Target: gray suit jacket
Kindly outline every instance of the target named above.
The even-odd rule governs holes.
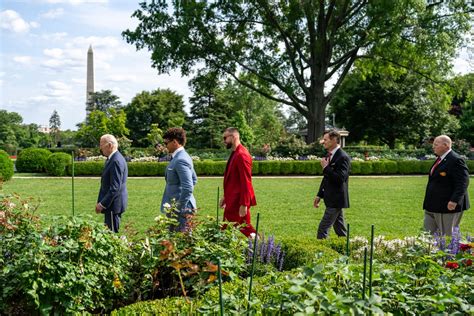
[[[168,165],[165,173],[166,185],[161,204],[161,210],[164,210],[163,204],[167,203],[172,204],[173,198],[177,203],[177,207],[181,212],[190,213],[191,210],[196,209],[196,202],[193,193],[194,187],[197,183],[197,179],[192,160],[188,153],[184,149],[183,151],[178,152]]]
[[[102,174],[100,192],[99,190],[98,201],[106,208],[105,212],[112,212],[115,214],[123,213],[127,207],[128,199],[128,194],[126,184],[128,173],[127,163],[121,153],[118,150],[106,163]]]

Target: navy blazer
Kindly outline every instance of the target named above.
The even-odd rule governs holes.
[[[351,163],[350,158],[340,147],[334,154],[328,166],[323,169],[323,177],[317,196],[324,200],[326,207],[337,208],[349,208],[348,182]]]
[[[128,173],[128,169],[126,161],[120,152],[116,151],[111,158],[106,161],[101,179],[101,185],[98,198],[98,201],[105,207],[106,211],[111,211],[115,214],[119,214],[125,212],[128,202],[128,194],[126,184]]]
[[[171,205],[174,200],[177,204],[178,209],[189,213],[192,210],[196,209],[196,201],[193,194],[194,187],[197,182],[197,177],[193,165],[192,159],[185,150],[180,150],[174,157],[167,166],[165,174],[166,186],[163,195],[161,205],[161,210],[164,210],[163,204],[168,203]]]
[[[468,192],[467,190],[469,183],[469,173],[468,168],[463,158],[461,158],[456,152],[451,151],[438,165],[429,176],[423,205],[424,210],[435,213],[446,213],[461,212],[470,208]],[[456,202],[457,205],[454,211],[448,211],[447,206],[449,201]]]

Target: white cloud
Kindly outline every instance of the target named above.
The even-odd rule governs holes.
[[[86,4],[93,4],[108,3],[108,0],[46,0],[47,3],[56,4],[63,3],[75,5]]]
[[[92,36],[88,37],[84,37],[80,36],[81,37],[76,37],[70,42],[66,44],[66,47],[71,48],[75,48],[79,47],[83,50],[83,47],[89,47],[89,45],[92,45],[93,49],[103,47],[111,49],[119,47],[123,42],[117,38],[112,36],[100,37]]]
[[[65,32],[58,32],[56,33],[44,34],[40,37],[46,41],[56,41],[63,40],[67,35],[67,33]]]
[[[132,13],[133,13],[135,8],[132,10],[114,10],[112,7],[96,7],[94,11],[84,11],[79,14],[79,20],[86,25],[94,28],[101,29],[113,30],[117,32],[121,32],[129,28],[134,29],[138,24],[138,20],[131,17]],[[135,9],[138,9],[138,1]]]
[[[62,8],[58,8],[56,9],[52,9],[48,11],[41,14],[40,16],[43,18],[50,19],[54,19],[64,14],[64,9]]]
[[[52,49],[44,49],[43,51],[44,55],[48,56],[49,57],[55,58],[59,58],[63,57],[63,50],[58,48],[54,48]]]
[[[111,75],[106,78],[107,81],[118,82],[135,82],[137,81],[137,77],[134,75],[124,75],[119,74],[115,75]]]
[[[32,60],[31,56],[14,56],[13,59],[15,62],[22,64],[30,64]]]
[[[10,10],[6,10],[1,12],[0,13],[0,28],[4,29],[18,33],[28,32],[31,27],[38,27],[39,25],[38,23],[34,22],[29,23],[22,18],[16,11]]]
[[[46,84],[47,90],[45,94],[46,97],[58,98],[62,98],[70,96],[72,91],[71,86],[59,81],[50,81]]]

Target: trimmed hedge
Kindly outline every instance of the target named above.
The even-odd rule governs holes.
[[[416,174],[427,175],[434,161],[432,160],[427,161],[413,160],[401,161],[380,160],[376,161],[352,161],[351,166],[351,175],[391,175],[398,174],[407,175]],[[322,175],[322,168],[319,161],[315,160],[300,161],[297,160],[293,161],[253,161],[252,173],[256,176],[301,175]],[[129,176],[164,176],[168,162],[128,162],[129,172]],[[225,173],[226,161],[219,161],[205,160],[203,161],[195,161],[194,165],[197,175],[216,176],[221,176]],[[75,175],[82,176],[101,176],[105,161],[75,162]],[[471,174],[474,172],[474,161],[466,161]],[[67,174],[71,176],[71,165],[67,165]]]
[[[3,181],[7,181],[11,179],[14,173],[14,164],[12,160],[10,158],[7,152],[3,150],[0,150],[0,180]]]
[[[68,166],[71,165],[71,155],[68,154],[63,152],[57,152],[59,153],[54,153],[49,156],[47,161],[46,168],[48,174],[55,176],[62,176],[66,175],[67,169]]]
[[[40,148],[28,148],[21,151],[18,156],[16,162],[16,167],[19,172],[46,172],[47,161],[51,153],[49,150]]]

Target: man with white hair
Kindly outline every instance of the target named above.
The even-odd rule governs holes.
[[[433,143],[433,150],[437,157],[438,157],[430,170],[423,206],[425,211],[424,222],[425,229],[431,233],[437,232],[443,235],[451,236],[454,228],[459,226],[464,210],[470,209],[469,200],[467,189],[469,184],[469,172],[464,159],[451,149],[452,141],[448,136],[444,135],[437,136]]]
[[[105,216],[105,223],[109,229],[116,233],[118,232],[122,213],[125,212],[128,201],[128,194],[126,184],[128,173],[127,163],[122,155],[118,150],[118,143],[115,137],[109,134],[105,134],[100,139],[100,152],[107,158],[102,175],[100,189],[98,199],[96,206],[96,213],[103,213]]]

